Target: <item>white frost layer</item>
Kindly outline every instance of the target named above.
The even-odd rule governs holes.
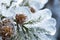
[[[39,10],[39,9],[43,8],[44,6],[48,2],[48,0],[31,0],[29,1],[29,4],[32,7],[35,8],[35,10],[38,10],[38,11],[37,11],[34,14],[30,13],[30,11],[28,7],[25,7],[23,6],[23,7],[20,7],[18,6],[20,4],[20,2],[22,2],[22,0],[14,0],[15,1],[14,4],[12,4],[13,6],[10,7],[9,9],[7,9],[5,8],[5,5],[1,6],[1,4],[0,4],[0,10],[3,16],[5,16],[5,17],[13,17],[14,18],[16,14],[25,14],[28,17],[28,21],[34,21],[34,22],[32,22],[32,24],[30,24],[29,23],[23,26],[25,26],[30,29],[32,28],[33,30],[30,30],[33,31],[38,37],[41,38],[41,40],[51,40],[51,38],[48,37],[47,35],[50,35],[53,36],[56,33],[56,28],[55,25],[56,25],[56,20],[50,16],[52,16],[52,12],[50,10],[46,8],[47,9]],[[1,2],[0,3],[1,3],[3,2],[7,4],[8,7],[10,5],[10,2],[11,0],[10,1],[2,0],[2,1],[0,0]],[[32,38],[34,38],[33,36],[33,33],[31,32]],[[31,40],[36,40],[36,38]],[[15,4],[17,7],[15,7]],[[38,30],[38,29],[41,29],[41,30]],[[22,39],[25,39],[22,37]],[[41,32],[42,29],[43,31]],[[40,32],[41,34],[38,33]],[[46,30],[45,32],[44,30]],[[47,35],[44,34],[47,34]],[[39,4],[37,5],[37,4]],[[43,30],[43,29],[45,29]],[[9,2],[9,3],[8,2]],[[40,19],[39,18],[40,18]],[[15,27],[15,26],[14,26]],[[33,31],[34,30],[34,31]],[[23,35],[24,36],[24,35]],[[40,39],[39,40],[40,40]]]

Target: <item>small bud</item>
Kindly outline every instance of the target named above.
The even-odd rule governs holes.
[[[20,15],[16,14],[16,22],[20,24],[24,23],[26,19],[26,16],[23,14],[18,14]]]
[[[31,7],[30,6],[30,11],[33,13],[35,13],[35,9]]]

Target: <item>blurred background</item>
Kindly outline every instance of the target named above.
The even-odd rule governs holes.
[[[55,38],[56,36],[57,40],[60,40],[60,0],[49,0],[49,1],[45,6],[44,8],[49,8],[52,12],[53,15],[51,16],[54,17],[56,19],[57,23],[56,27],[57,29],[57,33],[56,31]]]

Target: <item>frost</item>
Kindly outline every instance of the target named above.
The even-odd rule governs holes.
[[[13,26],[14,26],[14,33],[13,36],[11,37],[11,40],[53,40],[54,39],[53,36],[54,36],[54,34],[56,33],[56,27],[55,27],[56,26],[56,20],[54,18],[52,18],[52,13],[51,10],[47,8],[44,9],[42,9],[44,6],[48,2],[48,0],[2,0],[2,1],[0,0],[0,13],[1,15],[0,15],[0,22],[4,21],[3,19],[1,19],[2,16],[4,16],[5,18],[11,19],[11,27],[13,23]],[[23,22],[22,24],[21,23],[20,24],[19,23],[17,23],[17,21],[16,21],[16,14],[20,15],[20,14],[24,14],[25,16],[27,16],[26,21]],[[32,7],[35,11],[34,13],[31,12],[30,7]],[[7,22],[8,24],[7,25],[9,26],[8,24],[10,24],[10,23]],[[22,18],[22,20],[25,20]],[[42,10],[40,10],[41,8]],[[20,18],[20,17],[19,17]],[[6,19],[7,20],[7,19]],[[20,19],[19,19],[20,20]]]

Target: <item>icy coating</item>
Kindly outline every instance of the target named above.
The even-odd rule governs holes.
[[[48,0],[0,0],[0,15],[4,16],[5,17],[5,19],[1,19],[1,17],[0,17],[0,22],[2,23],[3,22],[3,20],[10,19],[10,21],[13,21],[11,23],[10,22],[8,26],[10,26],[11,25],[13,27],[14,30],[14,33],[13,36],[11,37],[11,39],[8,40],[55,40],[54,37],[53,37],[55,34],[56,33],[56,27],[55,26],[56,26],[56,20],[54,18],[52,18],[52,13],[50,9],[46,8],[45,9],[41,10],[48,1]],[[19,15],[23,14],[24,15],[27,17],[26,20],[22,23],[22,21],[18,18],[18,20],[20,20],[21,22],[20,24],[16,22],[17,19],[16,19],[16,15],[18,14]],[[33,8],[34,9],[34,12],[31,12],[30,8]],[[0,40],[3,40],[2,37],[0,36]],[[22,16],[22,20],[24,20]],[[20,16],[17,16],[17,17],[20,17],[21,18]],[[7,40],[6,38],[5,40]],[[7,25],[4,25],[7,26]],[[1,24],[0,25],[1,26]],[[2,25],[2,26],[4,26]],[[32,11],[33,11],[33,10]],[[15,19],[16,19],[16,20]],[[14,21],[15,20],[15,21]],[[21,23],[22,23],[22,24]]]

